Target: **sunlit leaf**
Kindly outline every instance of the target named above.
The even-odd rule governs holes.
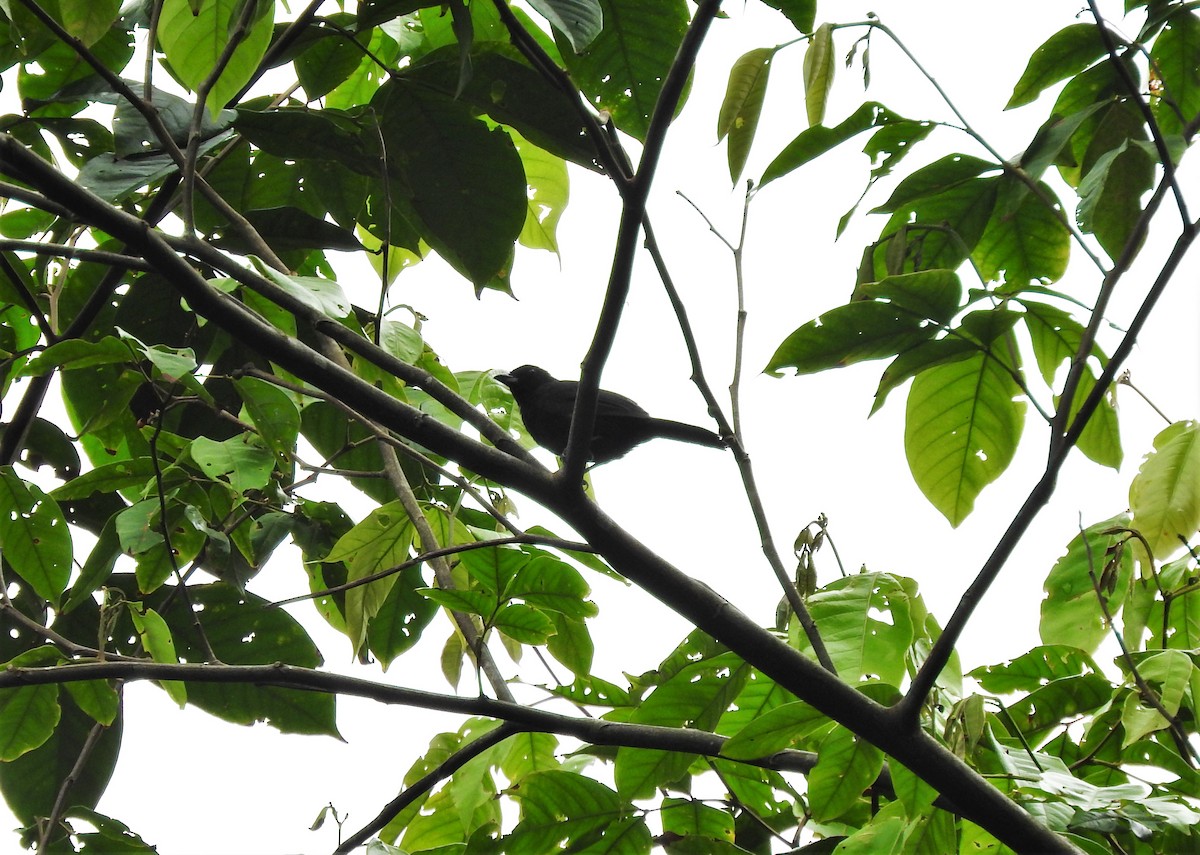
[[[1006,469],[1013,457],[1024,423],[1025,403],[1017,398],[1022,393],[1010,373],[993,357],[979,353],[959,361],[934,367],[916,377],[910,390],[906,414],[905,453],[915,481],[928,500],[956,527],[969,515],[980,492]]]

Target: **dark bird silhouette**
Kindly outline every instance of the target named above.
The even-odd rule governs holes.
[[[700,427],[650,416],[642,407],[629,398],[611,391],[600,390],[588,459],[598,464],[621,457],[638,445],[653,438],[660,437],[718,448],[726,447],[720,435]],[[507,374],[497,375],[496,379],[508,387],[519,407],[528,432],[539,445],[561,456],[566,448],[578,389],[578,382],[558,380],[538,366],[524,365]]]

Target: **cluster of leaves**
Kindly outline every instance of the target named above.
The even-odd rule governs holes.
[[[315,613],[345,635],[356,655],[388,665],[415,645],[443,610],[454,618],[442,651],[443,672],[457,686],[465,664],[485,668],[493,638],[512,653],[543,646],[574,678],[542,694],[604,715],[583,752],[557,739],[582,724],[530,720],[512,703],[436,738],[405,779],[413,794],[375,832],[411,853],[456,845],[539,853],[604,844],[635,853],[662,841],[681,851],[764,851],[801,833],[848,838],[844,850],[943,852],[997,845],[993,832],[958,817],[951,800],[770,670],[697,629],[655,670],[616,685],[593,673],[588,573],[613,574],[603,559],[542,529],[518,532],[505,515],[520,456],[485,479],[425,438],[472,429],[496,444],[521,429],[510,395],[485,372],[446,368],[419,329],[350,302],[337,284],[329,251],[370,253],[385,288],[402,268],[435,251],[477,289],[508,290],[516,245],[556,251],[555,227],[567,201],[567,163],[611,173],[622,163],[596,116],[644,143],[693,14],[686,0],[538,0],[547,29],[506,4],[368,0],[355,9],[276,23],[274,2],[170,0],[119,7],[117,0],[15,0],[2,6],[11,40],[0,46],[24,110],[0,119],[7,204],[0,218],[0,381],[11,418],[0,441],[0,526],[4,579],[0,657],[17,678],[0,691],[0,791],[27,828],[24,841],[52,851],[151,851],[127,826],[93,811],[118,761],[123,723],[117,681],[70,676],[80,663],[200,664],[229,678],[210,682],[181,667],[159,683],[172,699],[241,725],[265,721],[286,732],[336,734],[336,694],[302,689],[301,677],[239,682],[234,666],[274,664],[315,672],[323,656],[299,621],[254,593],[256,576],[282,543],[296,545]],[[1078,412],[1110,361],[1052,284],[1063,275],[1074,231],[1124,263],[1136,251],[1161,155],[1185,150],[1200,106],[1194,13],[1156,2],[1143,33],[1152,69],[1127,45],[1114,58],[1096,25],[1074,24],[1038,51],[1014,92],[1013,107],[1069,77],[1053,113],[1017,164],[959,153],[914,170],[876,210],[888,220],[865,254],[850,302],[801,327],[781,345],[767,370],[812,371],[888,357],[875,402],[911,378],[906,443],[914,475],[931,502],[956,525],[1012,457],[1024,420],[1026,348],[1057,404],[1062,364],[1080,362],[1068,412]],[[1049,577],[1041,648],[1015,662],[973,672],[986,693],[1021,696],[1006,706],[967,692],[952,656],[919,724],[1053,828],[1095,853],[1111,838],[1129,852],[1149,852],[1147,837],[1189,847],[1199,782],[1189,762],[1197,689],[1194,559],[1154,566],[1198,527],[1196,423],[1167,430],[1133,490],[1132,514],[1088,528]],[[838,674],[874,709],[896,704],[942,634],[910,578],[866,572],[825,585],[805,599]],[[808,39],[805,79],[810,126],[767,167],[761,183],[778,180],[835,146],[869,131],[870,189],[936,128],[869,102],[835,127],[821,125],[833,73],[835,25],[817,26],[813,2],[770,2]],[[745,167],[776,48],[764,48],[736,63],[719,123],[735,179]],[[1082,452],[1106,466],[1121,462],[1114,407],[1104,398],[1077,438]],[[1114,614],[1123,613],[1127,680],[1114,684],[1091,659]],[[136,31],[151,28],[154,67],[192,94],[175,95],[131,74]],[[360,403],[387,397],[415,414],[409,436],[384,431]],[[120,218],[139,217],[203,283],[196,291]],[[360,522],[306,486],[344,482],[374,504]],[[300,356],[336,343],[352,388],[333,398],[327,363]],[[1052,166],[1080,200],[1071,218],[1043,176]],[[1133,784],[1127,764],[1159,766],[1172,780],[1152,787]],[[262,325],[259,339],[241,334],[216,307],[233,306]],[[252,97],[269,69],[297,84],[285,94]],[[39,415],[56,376],[67,419]],[[780,634],[802,652],[812,644],[793,619]],[[1155,93],[1148,107],[1128,85],[1142,74]],[[58,185],[35,157],[74,176]],[[964,290],[959,271],[970,262],[979,285]]]

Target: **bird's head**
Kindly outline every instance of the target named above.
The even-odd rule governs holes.
[[[548,382],[554,382],[554,378],[548,372],[541,368],[533,365],[522,365],[509,373],[496,375],[495,379],[506,386],[515,393],[528,393],[533,392]]]

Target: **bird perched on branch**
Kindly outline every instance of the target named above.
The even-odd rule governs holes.
[[[619,458],[641,443],[659,437],[723,449],[726,444],[718,434],[701,427],[650,416],[642,407],[626,396],[600,389],[588,457],[597,464]],[[510,389],[529,433],[539,445],[561,456],[566,449],[579,383],[556,379],[541,367],[524,365],[507,374],[497,375],[496,379]]]

